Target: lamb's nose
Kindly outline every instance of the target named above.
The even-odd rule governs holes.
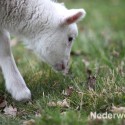
[[[65,68],[65,66],[62,62],[61,67],[63,71]]]
[[[54,66],[56,70],[60,71],[65,70],[66,67],[64,63],[58,63]]]

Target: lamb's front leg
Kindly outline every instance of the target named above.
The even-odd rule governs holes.
[[[10,39],[9,34],[8,32],[4,30],[0,30],[0,66],[1,66],[4,77],[5,78],[6,86],[7,91],[11,94],[14,99],[19,101],[23,100],[27,100],[31,98],[31,94],[29,89],[27,87],[24,80],[23,79],[15,63],[13,56],[11,52],[10,45]]]

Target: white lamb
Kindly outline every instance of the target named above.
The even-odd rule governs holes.
[[[0,65],[5,79],[7,91],[11,94],[14,99],[19,101],[23,100],[27,100],[31,98],[31,94],[30,91],[27,87],[15,63],[10,47],[10,37],[9,33],[16,36],[17,37],[21,38],[27,46],[27,47],[31,49],[45,62],[54,68],[55,70],[64,72],[67,69],[70,56],[70,53],[73,41],[77,35],[78,33],[76,22],[82,19],[85,15],[85,11],[82,9],[73,9],[69,10],[62,4],[49,0],[0,0]]]

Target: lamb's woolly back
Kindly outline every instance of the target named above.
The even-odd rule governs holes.
[[[58,23],[58,20],[61,16],[66,8],[60,4],[54,1],[48,0],[26,0],[22,1],[16,0],[10,1],[12,0],[0,0],[0,27],[2,27],[8,30],[12,33],[17,35],[21,35],[22,34],[23,36],[30,37],[29,35],[29,31],[31,35],[32,31],[33,33],[31,38],[33,38],[35,33],[37,34],[38,35],[43,29],[44,31],[44,26],[52,27],[53,25]],[[35,30],[35,32],[33,31]]]

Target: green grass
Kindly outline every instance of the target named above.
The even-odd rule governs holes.
[[[18,113],[16,117],[12,118],[7,116],[3,114],[2,109],[0,115],[0,125],[19,125],[23,123],[23,121],[33,119],[35,120],[36,125],[124,125],[124,119],[102,120],[88,121],[88,117],[90,113],[96,111],[99,113],[110,112],[112,105],[119,106],[125,106],[125,45],[125,1],[123,0],[70,0],[64,0],[65,4],[70,8],[85,8],[87,14],[85,19],[78,24],[79,28],[79,36],[75,42],[72,50],[74,54],[71,55],[71,65],[70,72],[68,76],[64,76],[60,73],[56,73],[49,67],[45,64],[41,63],[32,53],[24,49],[23,45],[19,43],[19,44],[12,48],[16,62],[26,82],[32,93],[32,103],[27,103],[17,102],[11,99],[11,97],[5,90],[4,81],[1,73],[0,77],[0,93],[5,95],[7,99],[8,104],[13,105],[18,108]],[[53,101],[57,102],[57,101],[65,99],[66,98],[70,101],[70,108],[50,107],[46,103]],[[92,73],[96,78],[95,86],[95,90],[93,91],[87,88],[87,69],[91,69]],[[75,90],[71,96],[65,97],[61,92],[72,85]],[[87,68],[82,61],[83,59],[89,61],[89,65]],[[35,117],[36,112],[40,113],[42,117]],[[83,96],[81,96],[75,91],[82,92]],[[62,112],[67,112],[63,115]],[[78,56],[75,54],[79,52]]]

